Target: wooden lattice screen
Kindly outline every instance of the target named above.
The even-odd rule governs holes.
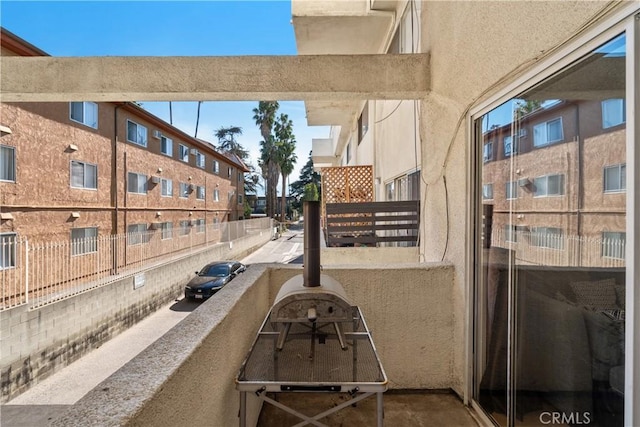
[[[322,184],[322,218],[326,218],[326,203],[346,203],[369,202],[374,201],[374,187],[373,166],[368,165],[364,166],[350,166],[321,168]]]

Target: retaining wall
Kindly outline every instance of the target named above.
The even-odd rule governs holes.
[[[127,277],[108,285],[102,286],[36,309],[30,309],[25,305],[0,312],[0,354],[2,403],[23,392],[33,385],[72,362],[178,297],[183,291],[183,287],[196,271],[210,261],[243,257],[271,239],[268,231],[243,237],[231,242],[221,243],[190,255],[149,268],[134,276]]]

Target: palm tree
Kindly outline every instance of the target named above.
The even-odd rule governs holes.
[[[242,135],[242,128],[237,126],[230,126],[228,127],[220,127],[214,134],[218,141],[217,149],[223,152],[232,153],[239,157],[243,161],[247,160],[249,153],[241,144],[236,141],[236,135]]]
[[[272,135],[272,130],[274,125],[276,113],[280,104],[276,101],[260,101],[258,107],[253,109],[255,123],[259,127],[263,139],[260,143],[261,147],[261,158],[258,164],[262,167],[263,177],[266,182],[267,215],[273,218],[277,199],[276,190],[279,173],[275,159],[275,141]]]
[[[297,159],[295,152],[296,142],[293,132],[293,124],[286,114],[281,114],[274,125],[274,132],[276,136],[276,161],[282,177],[282,188],[281,215],[280,220],[284,222],[286,211],[286,177],[292,173]]]

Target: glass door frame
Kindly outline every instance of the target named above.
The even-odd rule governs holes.
[[[621,33],[626,33],[627,47],[626,75],[627,129],[626,141],[627,151],[627,205],[626,278],[625,377],[625,425],[640,425],[640,337],[636,338],[634,332],[640,333],[640,220],[634,220],[640,212],[640,182],[640,85],[640,13],[639,4],[631,2],[564,45],[532,67],[495,95],[479,103],[469,111],[467,124],[470,152],[468,157],[467,180],[469,184],[467,218],[467,284],[467,319],[465,389],[464,401],[473,407],[486,422],[491,423],[490,419],[475,398],[479,380],[475,375],[477,365],[476,340],[482,338],[479,334],[479,311],[486,309],[475,301],[480,301],[476,280],[479,275],[479,264],[481,247],[479,227],[482,223],[481,173],[482,169],[482,141],[476,121],[488,112],[569,65]],[[512,387],[513,381],[508,379],[507,399],[515,393]],[[509,403],[507,418],[511,421],[514,404]],[[509,300],[509,314],[513,315],[515,308]],[[512,359],[514,355],[510,353],[508,359]]]

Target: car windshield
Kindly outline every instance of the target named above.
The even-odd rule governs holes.
[[[219,277],[224,277],[229,275],[229,266],[225,265],[212,265],[214,266],[209,266],[202,269],[202,270],[199,274],[200,276]]]

